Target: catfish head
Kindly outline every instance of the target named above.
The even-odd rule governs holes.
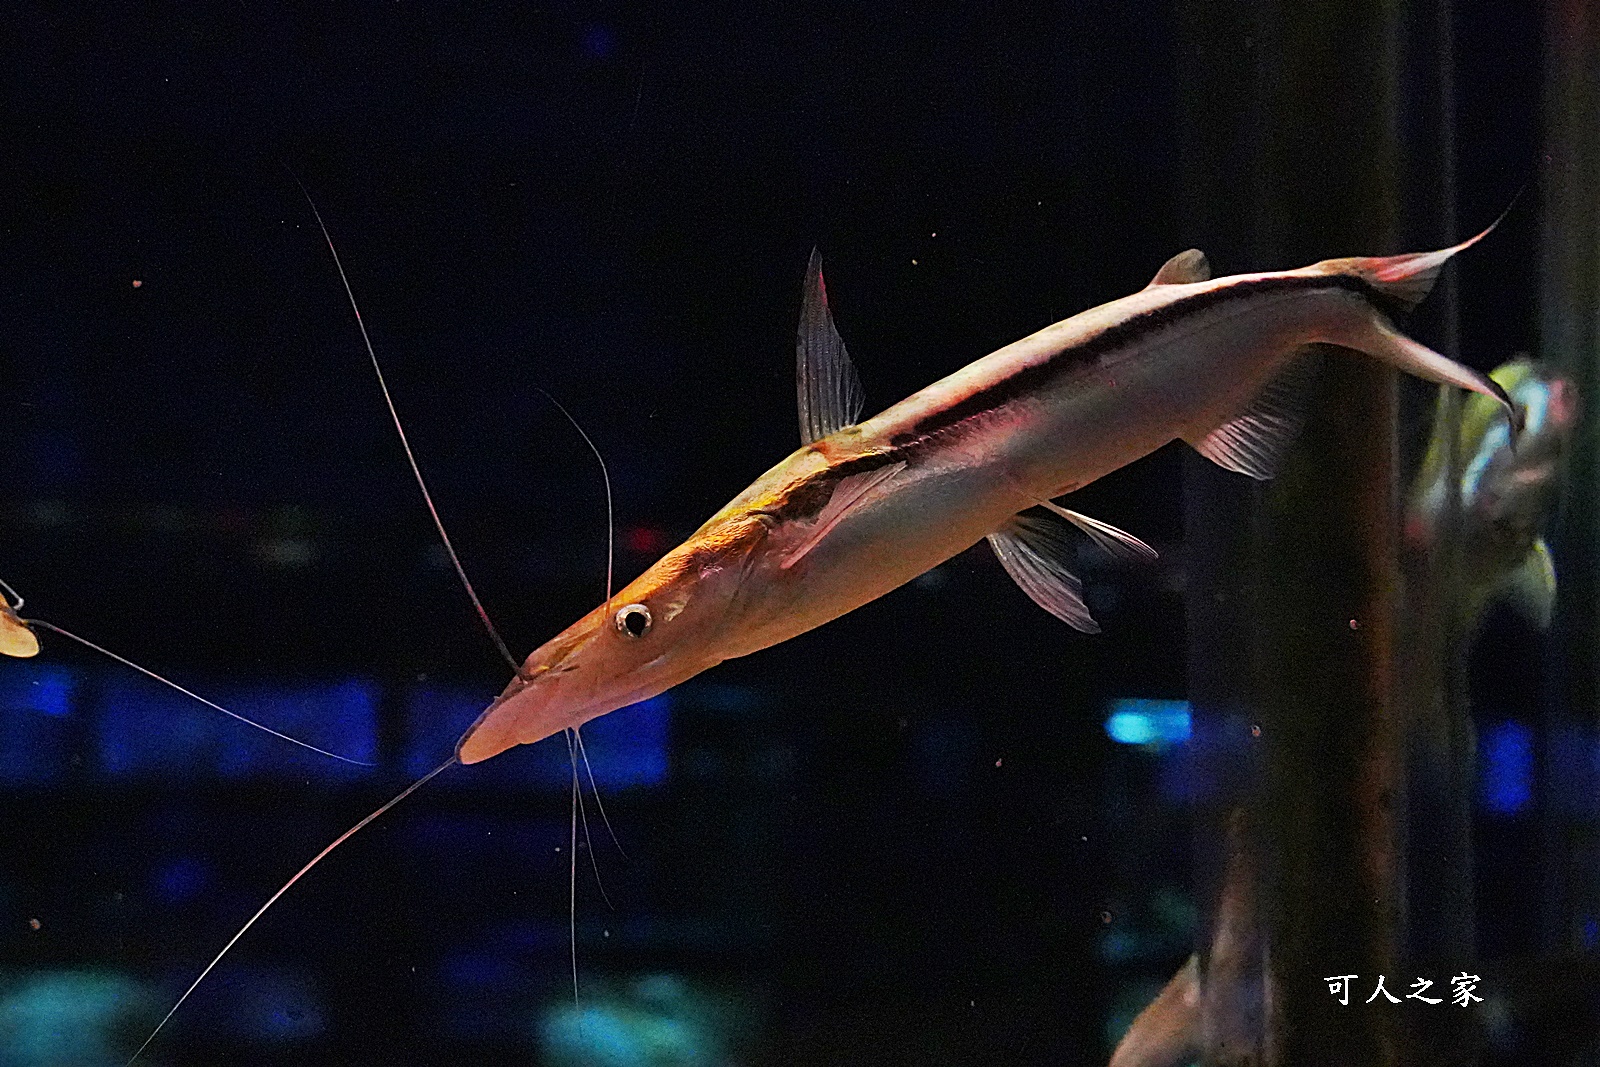
[[[729,508],[620,591],[533,652],[510,684],[458,741],[456,753],[461,764],[478,763],[516,745],[532,743],[622,707],[648,699],[743,651],[733,639],[740,622],[741,591],[769,527],[762,514]]]

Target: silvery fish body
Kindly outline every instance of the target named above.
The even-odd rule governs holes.
[[[1070,567],[1080,535],[1125,555],[1154,555],[1140,540],[1053,501],[1179,437],[1228,469],[1264,479],[1272,474],[1299,425],[1312,364],[1304,346],[1329,343],[1357,350],[1430,380],[1471,389],[1510,409],[1499,385],[1394,331],[1386,312],[1422,299],[1445,261],[1482,235],[1445,250],[1392,257],[1331,260],[1291,271],[1212,278],[1204,256],[1192,249],[1171,259],[1145,289],[1056,323],[984,357],[861,423],[860,382],[832,320],[818,258],[808,272],[798,348],[802,447],[772,468],[638,579],[532,654],[513,683],[460,740],[457,757],[470,764],[663,691],[725,659],[767,648],[869,602],[987,537],[1011,578],[1039,605],[1080,630],[1096,629]]]

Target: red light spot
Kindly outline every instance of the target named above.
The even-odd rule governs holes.
[[[1352,631],[1359,629],[1359,623],[1357,619],[1351,618],[1348,623],[1349,627]]]
[[[1261,727],[1258,725],[1252,725],[1251,732],[1252,737],[1257,738],[1261,737]]]
[[[132,287],[136,289],[142,287],[142,280],[138,279],[134,279],[132,282]]]
[[[641,555],[648,555],[662,551],[666,543],[666,536],[662,531],[647,527],[631,527],[624,533],[624,542],[630,552]]]
[[[29,921],[30,928],[36,931],[41,929],[42,925],[41,921],[37,918],[31,918]]]

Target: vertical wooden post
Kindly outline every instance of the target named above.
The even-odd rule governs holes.
[[[1546,7],[1545,165],[1540,175],[1543,209],[1540,273],[1540,341],[1542,357],[1565,372],[1575,383],[1588,408],[1576,439],[1558,530],[1553,542],[1560,583],[1557,630],[1564,638],[1563,657],[1568,674],[1566,705],[1546,726],[1545,779],[1556,782],[1585,781],[1581,745],[1559,745],[1563,739],[1590,737],[1600,722],[1600,531],[1600,372],[1600,5],[1582,0],[1548,0]],[[1593,816],[1545,804],[1543,818],[1548,868],[1545,913],[1546,951],[1561,954],[1594,949],[1594,923],[1600,922],[1600,827]],[[1586,785],[1596,786],[1591,762]]]
[[[1203,756],[1229,750],[1216,739],[1233,738],[1245,722],[1253,752],[1233,759],[1233,775],[1210,776],[1218,815],[1233,796],[1242,799],[1247,842],[1201,850],[1202,882],[1212,897],[1203,903],[1214,931],[1242,896],[1255,898],[1266,947],[1261,983],[1235,973],[1222,985],[1205,983],[1216,945],[1202,945],[1203,1058],[1207,1064],[1388,1065],[1400,1062],[1395,1016],[1361,1005],[1380,972],[1395,980],[1401,897],[1403,745],[1393,701],[1397,567],[1396,387],[1393,373],[1360,356],[1329,351],[1317,404],[1302,441],[1277,483],[1259,490],[1204,471],[1185,488],[1189,518],[1192,690]],[[1192,102],[1193,177],[1204,180],[1238,167],[1225,153],[1244,152],[1245,188],[1194,188],[1191,195],[1249,200],[1253,268],[1292,266],[1337,254],[1395,249],[1396,219],[1398,10],[1381,0],[1334,4],[1257,0],[1246,27],[1198,2],[1184,5],[1183,81],[1209,98]],[[1327,976],[1360,974],[1347,1006],[1328,993]],[[1255,872],[1254,893],[1225,883],[1230,868]],[[1253,1011],[1226,1001],[1255,996]],[[1254,1040],[1244,1031],[1253,1017],[1261,1027]],[[1246,66],[1250,81],[1228,80]],[[1242,28],[1249,53],[1237,51]]]
[[[1408,834],[1403,955],[1421,973],[1470,965],[1475,952],[1472,816],[1476,742],[1467,690],[1465,612],[1460,497],[1447,493],[1424,535],[1409,539],[1399,547],[1405,589],[1398,633],[1396,702],[1406,726]],[[1451,0],[1415,0],[1409,6],[1404,66],[1410,91],[1401,108],[1408,180],[1404,193],[1403,245],[1408,248],[1436,248],[1459,240],[1455,211],[1454,39]],[[1455,271],[1447,272],[1415,322],[1441,352],[1459,359]],[[1457,389],[1440,388],[1430,406],[1431,436],[1444,440],[1447,484],[1458,485],[1467,461],[1458,443],[1463,394]],[[1431,1016],[1408,1016],[1416,1063],[1447,1060],[1460,1045],[1464,1030]],[[1418,469],[1427,440],[1412,436],[1418,453],[1401,458],[1407,476]]]
[[[1184,456],[1186,605],[1196,790],[1194,870],[1200,917],[1196,950],[1200,992],[1195,1035],[1207,1065],[1264,1064],[1264,956],[1257,904],[1259,831],[1245,810],[1256,788],[1258,743],[1252,735],[1254,697],[1250,686],[1256,573],[1253,564],[1256,487],[1248,479],[1222,470],[1191,451]],[[1266,266],[1268,255],[1258,227],[1268,180],[1261,170],[1263,13],[1258,4],[1221,4],[1189,0],[1178,4],[1178,70],[1183,161],[1182,214],[1188,228],[1183,242],[1200,246],[1222,272]]]

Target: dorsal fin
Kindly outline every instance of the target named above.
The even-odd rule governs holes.
[[[1164,285],[1193,283],[1210,280],[1212,274],[1208,259],[1200,250],[1191,248],[1173,256],[1163,265],[1146,288]]]
[[[804,285],[803,303],[797,337],[796,383],[802,444],[808,444],[856,422],[864,406],[864,392],[859,377],[833,321],[828,303],[820,253],[813,248]]]

